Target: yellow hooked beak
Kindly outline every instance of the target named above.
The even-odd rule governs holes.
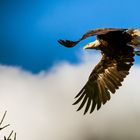
[[[92,43],[88,43],[85,47],[84,45],[83,49],[90,49],[94,48],[95,42],[90,42]]]

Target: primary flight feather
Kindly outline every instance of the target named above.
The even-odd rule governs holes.
[[[88,49],[93,49],[100,50],[102,55],[102,57],[100,61],[95,67],[91,73],[86,84],[84,86],[76,96],[76,101],[73,103],[74,105],[80,103],[80,107],[76,110],[78,111],[81,109],[85,106],[84,114],[86,114],[89,110],[91,114],[94,110],[96,107],[98,111],[103,103],[104,105],[109,99],[110,101],[110,93],[115,93],[118,88],[122,85],[121,83],[128,74],[130,69],[133,64],[134,60],[134,56],[135,54],[139,55],[140,43],[140,31],[136,29],[132,29],[112,28],[98,28],[100,29],[91,30],[85,33],[80,39],[76,41],[64,40],[59,40],[58,42],[62,45],[69,48],[73,47],[81,41],[91,36],[97,36],[97,40],[88,44],[83,48]],[[135,49],[139,49],[136,52]]]

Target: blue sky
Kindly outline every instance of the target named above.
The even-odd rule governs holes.
[[[24,69],[32,72],[37,73],[43,70],[49,70],[52,66],[58,62],[66,60],[72,63],[78,63],[79,59],[78,55],[83,51],[81,47],[94,38],[91,38],[84,41],[75,48],[69,49],[63,47],[57,43],[57,39],[71,39],[75,40],[79,38],[82,34],[88,30],[101,27],[120,27],[124,28],[135,27],[140,28],[140,23],[139,10],[140,0],[119,0],[115,1],[111,0],[53,0],[50,1],[46,0],[37,0],[33,1],[27,0],[22,1],[20,0],[8,0],[0,2],[2,11],[0,29],[1,33],[0,40],[0,53],[1,51],[0,59],[0,63],[5,65],[16,66],[22,67]]]

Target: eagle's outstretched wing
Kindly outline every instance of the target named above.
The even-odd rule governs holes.
[[[121,57],[120,55],[117,59],[113,59],[109,57],[104,54],[101,60],[96,66],[91,73],[87,82],[80,92],[79,92],[75,98],[77,98],[77,99],[74,103],[74,105],[80,102],[81,100],[81,103],[77,111],[81,109],[85,104],[85,109],[84,114],[86,114],[90,107],[90,113],[92,113],[97,106],[97,110],[100,109],[101,105],[106,103],[110,98],[110,93],[115,93],[116,89],[118,89],[125,77],[129,74],[129,70],[133,64],[134,59],[133,58],[133,52],[131,52],[126,55]]]
[[[91,36],[102,35],[113,32],[114,32],[118,31],[116,32],[121,31],[121,32],[126,30],[128,29],[120,28],[98,28],[100,29],[91,30],[85,33],[80,39],[76,41],[66,40],[60,40],[62,39],[58,40],[59,43],[64,46],[69,48],[73,47],[79,43],[80,41],[85,39]]]

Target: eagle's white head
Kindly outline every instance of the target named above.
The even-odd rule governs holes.
[[[140,30],[136,29],[130,29],[127,31],[132,37],[131,43],[130,41],[128,44],[137,49],[140,50]]]

